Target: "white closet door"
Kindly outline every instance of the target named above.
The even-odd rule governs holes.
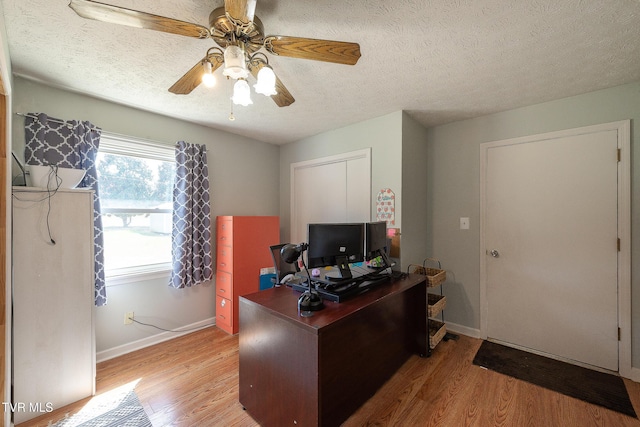
[[[346,162],[346,222],[366,222],[370,221],[371,215],[371,210],[370,206],[371,202],[370,165],[369,159],[365,158],[359,158],[350,160]]]
[[[295,233],[292,233],[294,243],[306,241],[307,223],[336,222],[344,222],[347,215],[346,202],[346,164],[342,162],[312,167],[297,169],[295,179],[295,207],[297,215],[300,220],[296,223]]]
[[[370,148],[354,152],[297,163],[291,165],[291,241],[297,243],[307,241],[307,224],[312,223],[323,223],[366,222],[371,220],[371,171]]]

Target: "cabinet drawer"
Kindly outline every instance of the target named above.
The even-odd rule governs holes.
[[[232,301],[220,296],[216,296],[216,325],[223,329],[227,329],[231,327],[232,323],[232,312],[233,314],[232,305]]]
[[[229,220],[219,220],[217,223],[217,240],[218,244],[231,245],[233,240],[233,221]]]
[[[227,272],[221,271],[216,272],[216,291],[217,295],[230,299],[232,296],[232,274]]]
[[[217,251],[217,271],[225,271],[231,273],[233,269],[233,252],[231,246],[218,246]]]

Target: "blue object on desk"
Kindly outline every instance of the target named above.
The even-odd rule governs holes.
[[[268,289],[273,287],[276,279],[276,274],[262,274],[261,276],[260,274],[259,290],[263,290]]]

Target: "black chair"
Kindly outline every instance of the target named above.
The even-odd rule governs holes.
[[[283,260],[280,252],[282,247],[286,245],[286,243],[270,246],[270,248],[274,264],[276,276],[274,280],[274,285],[279,286],[282,280],[286,275],[290,274],[294,274],[300,271],[299,267],[297,263],[288,263]]]

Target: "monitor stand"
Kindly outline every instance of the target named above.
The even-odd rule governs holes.
[[[379,250],[380,255],[382,258],[383,264],[383,268],[389,268],[393,266],[393,263],[389,257],[386,250],[384,249],[380,249],[382,250]]]
[[[344,256],[339,256],[341,257],[336,257],[336,261],[338,269],[339,276],[331,276],[325,275],[325,278],[331,281],[339,281],[348,280],[353,278],[349,265],[348,257]]]

